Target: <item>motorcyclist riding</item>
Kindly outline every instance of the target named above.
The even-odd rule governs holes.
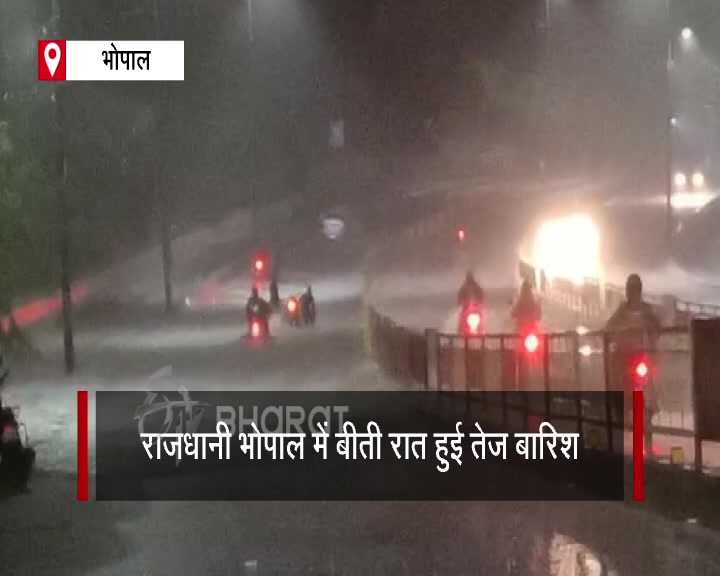
[[[631,377],[628,370],[636,357],[653,351],[661,325],[650,304],[642,300],[642,282],[638,274],[631,274],[626,280],[626,301],[620,304],[605,325],[606,331],[614,332],[611,341],[615,346],[612,376],[616,387],[620,387],[625,394],[625,412],[627,418],[632,404],[632,392],[635,386],[627,379]],[[651,444],[651,419],[658,407],[655,387],[651,384],[645,393],[646,445]]]
[[[314,324],[316,312],[315,311],[315,302],[311,286],[308,286],[306,292],[301,295],[300,302],[301,313],[305,323]]]
[[[462,333],[477,334],[482,332],[484,328],[484,294],[482,289],[473,276],[472,272],[468,272],[465,280],[458,293],[458,303],[460,310],[458,321],[458,332]]]
[[[269,332],[269,317],[271,313],[271,306],[263,299],[259,295],[258,289],[254,286],[246,306],[246,315],[249,326],[255,318],[263,322],[266,334]]]
[[[476,303],[480,305],[484,304],[484,292],[473,276],[472,272],[468,271],[465,280],[458,293],[458,305],[463,309],[472,303]]]
[[[525,279],[522,283],[519,295],[512,309],[511,315],[515,322],[517,331],[521,332],[527,329],[533,330],[539,324],[541,317],[541,310],[539,302],[535,299],[530,282]]]

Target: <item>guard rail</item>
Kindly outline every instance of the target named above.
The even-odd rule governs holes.
[[[367,343],[370,354],[385,372],[401,381],[433,391],[471,392],[488,391],[508,393],[507,404],[502,407],[503,413],[517,406],[518,399],[512,400],[512,393],[525,391],[544,392],[548,399],[539,411],[547,415],[554,395],[559,393],[621,391],[625,383],[614,368],[618,365],[613,349],[613,337],[607,332],[567,332],[540,334],[538,351],[527,354],[517,334],[489,334],[473,337],[439,333],[435,330],[417,331],[400,326],[368,305],[367,312]],[[652,351],[648,351],[653,368],[648,390],[655,403],[655,414],[650,425],[654,434],[669,439],[668,454],[675,463],[683,463],[687,455],[698,471],[717,464],[709,458],[703,459],[703,448],[695,433],[692,388],[683,384],[692,380],[689,351],[689,331],[682,327],[662,329]],[[615,450],[622,450],[631,446],[631,439],[620,430],[622,420],[618,414],[587,412],[581,405],[571,407],[581,429],[591,430],[596,442]],[[631,430],[632,423],[625,420],[626,431]]]

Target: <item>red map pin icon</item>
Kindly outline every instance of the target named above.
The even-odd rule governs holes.
[[[51,76],[54,77],[55,73],[60,62],[61,57],[61,53],[60,48],[55,42],[50,42],[45,46],[44,55],[45,61]]]

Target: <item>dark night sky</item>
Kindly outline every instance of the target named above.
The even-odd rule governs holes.
[[[545,3],[541,0],[416,0],[410,3],[387,0],[253,0],[255,42],[251,47],[246,34],[247,0],[159,0],[159,38],[185,40],[186,80],[182,84],[138,85],[115,83],[68,86],[71,164],[78,187],[103,188],[102,204],[132,215],[147,204],[150,168],[159,166],[161,185],[172,192],[178,211],[197,213],[197,206],[225,206],[245,200],[254,164],[261,197],[308,194],[305,184],[313,167],[328,161],[328,121],[339,116],[345,118],[349,153],[384,160],[406,156],[421,164],[436,151],[423,138],[423,120],[435,118],[440,145],[456,140],[489,146],[496,136],[534,147],[532,152],[584,166],[594,163],[643,177],[657,173],[666,111],[664,58],[666,51],[664,3],[653,0],[552,2],[548,49],[545,53],[542,21]],[[65,37],[91,39],[153,38],[154,32],[150,0],[63,0]],[[533,73],[541,80],[547,102],[536,108],[538,98],[529,93],[530,115],[522,106],[493,119],[492,130],[483,112],[487,99],[501,98],[472,65],[489,59],[503,65],[520,92],[530,90],[519,80]],[[3,50],[34,58],[32,38],[23,40],[23,1],[9,0],[15,9],[5,21]],[[16,68],[15,83],[33,86],[34,67]]]

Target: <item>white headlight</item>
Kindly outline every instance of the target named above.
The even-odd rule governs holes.
[[[687,178],[685,174],[681,172],[679,172],[675,174],[674,179],[675,186],[680,187],[685,187],[687,183]]]
[[[695,172],[692,176],[692,181],[693,187],[698,188],[702,188],[705,184],[705,179],[703,173],[699,172]]]

